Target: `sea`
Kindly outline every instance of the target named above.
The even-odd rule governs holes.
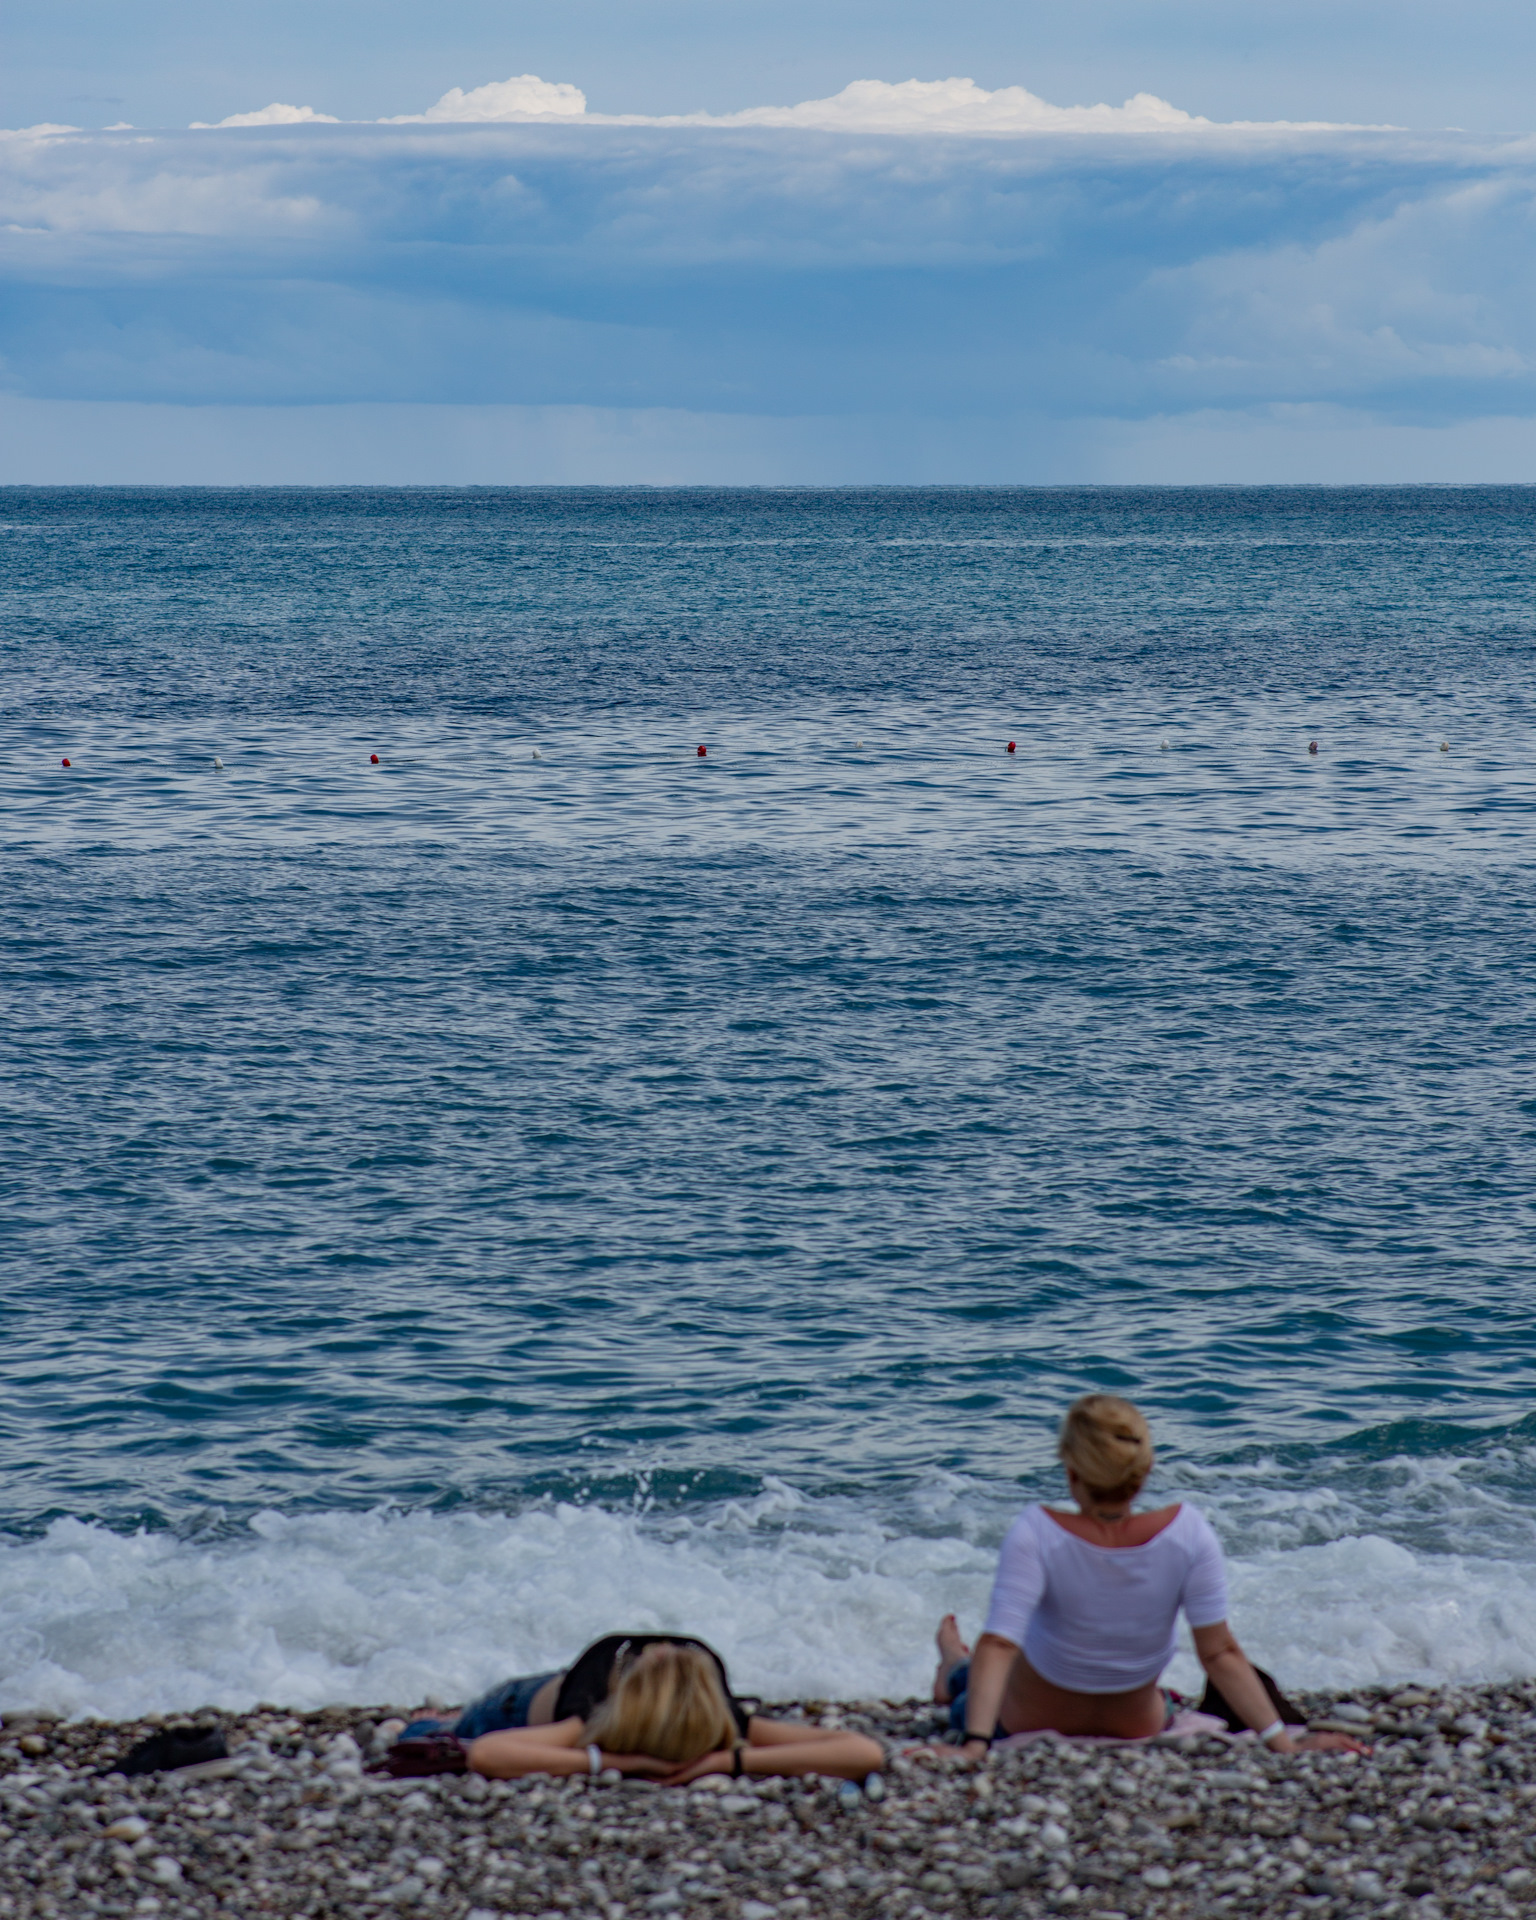
[[[1145,1408],[1160,1446],[1150,1498],[1196,1502],[1226,1546],[1238,1637],[1290,1687],[1536,1676],[1536,490],[1403,489],[408,490],[0,490],[0,1703],[78,1715],[461,1700],[510,1673],[551,1669],[605,1630],[686,1628],[717,1644],[739,1685],[773,1698],[904,1696],[927,1688],[939,1615],[980,1628],[998,1542],[1021,1503],[1063,1497],[1054,1432],[1074,1395],[1109,1389]]]

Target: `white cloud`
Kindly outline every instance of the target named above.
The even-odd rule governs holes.
[[[339,124],[336,116],[320,113],[308,106],[297,106],[274,102],[260,110],[228,116],[217,123],[192,122],[191,130],[319,123]]]
[[[458,87],[451,89],[421,115],[397,116],[383,124],[462,122],[503,122],[556,117],[567,119],[586,116],[586,97],[580,89],[568,83],[548,82],[530,73],[483,85],[466,91]]]
[[[1016,85],[989,92],[965,77],[893,83],[873,79],[855,81],[833,96],[788,106],[762,106],[719,115],[705,112],[665,116],[588,114],[584,94],[576,87],[525,74],[465,91],[454,87],[422,115],[400,116],[399,121],[513,121],[552,116],[580,117],[594,124],[741,127],[749,126],[860,132],[1133,132],[1186,131],[1215,125],[1148,93],[1139,93],[1117,108],[1106,105],[1058,107]]]
[[[762,106],[719,115],[706,112],[666,116],[588,114],[584,94],[574,86],[524,75],[465,91],[455,87],[422,115],[399,117],[403,120],[448,121],[512,121],[553,116],[582,119],[591,124],[784,128],[851,132],[1058,133],[1144,133],[1200,131],[1224,125],[1316,131],[1327,122],[1219,123],[1189,113],[1152,94],[1141,91],[1116,108],[1105,104],[1059,107],[1017,85],[988,91],[968,77],[890,82],[871,79],[853,81],[836,95],[788,106]]]
[[[1127,418],[1328,404],[1419,424],[1536,410],[1536,142],[1370,132],[1252,133],[1201,127],[1157,139],[1058,129],[1017,137],[982,128],[930,138],[895,130],[695,124],[636,127],[573,112],[506,123],[283,125],[189,133],[74,133],[0,143],[0,280],[8,310],[4,389],[37,397],[284,405],[338,403],[561,405],[715,413]],[[919,94],[941,117],[957,105]]]
[[[704,112],[664,116],[589,113],[585,93],[574,85],[524,73],[469,89],[452,88],[422,113],[387,117],[376,124],[507,123],[554,120],[591,125],[753,127],[861,133],[953,133],[1014,135],[1048,133],[1194,133],[1232,129],[1308,131],[1338,130],[1323,122],[1217,122],[1190,113],[1151,93],[1139,92],[1117,107],[1106,104],[1057,106],[1017,85],[989,91],[968,77],[892,82],[870,79],[853,81],[836,95],[787,106],[761,106],[724,114]],[[333,120],[310,109],[274,103],[258,112],[232,115],[213,125],[224,128]],[[193,122],[193,128],[207,131],[211,123]]]
[[[836,95],[787,107],[758,107],[723,116],[697,115],[684,117],[684,123],[803,128],[846,131],[1023,132],[1185,131],[1214,125],[1209,120],[1192,115],[1149,93],[1138,93],[1117,109],[1108,105],[1058,107],[1017,85],[988,92],[969,78],[953,77],[943,80],[890,83],[877,80],[856,80]]]
[[[1526,317],[1536,310],[1536,261],[1524,240],[1536,218],[1536,188],[1527,164],[1492,179],[1447,182],[1337,231],[1259,249],[1246,245],[1149,275],[1141,291],[1148,312],[1169,296],[1183,316],[1179,352],[1162,363],[1209,399],[1234,391],[1276,401],[1345,400],[1367,393],[1481,389],[1489,397],[1517,382],[1527,391],[1536,368],[1536,334]]]

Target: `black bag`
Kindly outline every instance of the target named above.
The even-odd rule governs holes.
[[[1231,1707],[1215,1685],[1209,1678],[1198,1708],[1200,1712],[1220,1717],[1232,1732],[1247,1731],[1246,1723]],[[1254,1671],[1263,1686],[1280,1719],[1288,1726],[1306,1725],[1306,1715],[1281,1693],[1273,1677],[1264,1670],[1255,1666]]]
[[[165,1772],[228,1758],[228,1747],[222,1730],[216,1726],[185,1725],[167,1728],[138,1743],[108,1770],[132,1776]]]

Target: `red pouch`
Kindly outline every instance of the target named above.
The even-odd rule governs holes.
[[[451,1733],[439,1733],[399,1740],[390,1747],[374,1771],[386,1773],[395,1778],[418,1778],[465,1773],[468,1769],[466,1744]]]

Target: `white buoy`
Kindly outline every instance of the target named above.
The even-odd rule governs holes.
[[[539,760],[542,756],[540,751],[536,746],[532,750],[532,758]]]
[[[864,744],[862,740],[857,740],[855,743],[856,750],[862,750]]]
[[[1443,740],[1440,744],[1439,750],[1443,753],[1449,751],[1448,742]]]
[[[214,756],[213,765],[214,770],[222,772],[225,768],[221,758]]]
[[[1170,750],[1171,742],[1166,736],[1160,741],[1160,751],[1166,751]]]

